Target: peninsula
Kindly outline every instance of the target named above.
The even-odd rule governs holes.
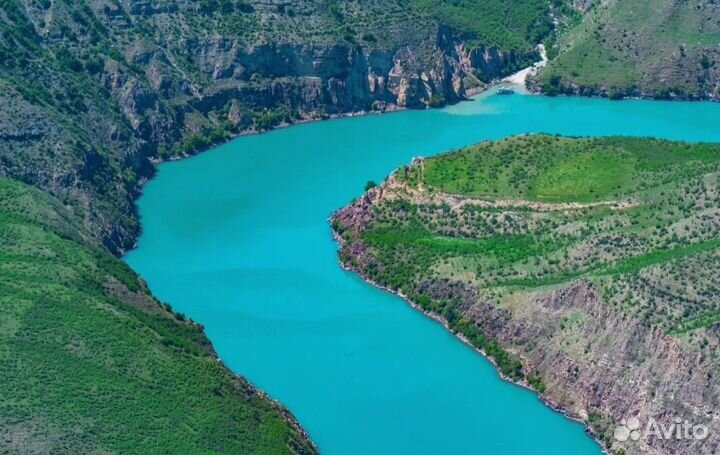
[[[720,309],[717,289],[720,254],[720,208],[717,189],[720,166],[720,146],[624,138],[579,139],[529,135],[484,143],[428,159],[419,158],[396,171],[384,182],[333,215],[332,226],[340,243],[340,262],[372,282],[399,294],[490,358],[505,378],[536,390],[551,405],[584,422],[608,450],[631,454],[683,454],[712,453],[718,445],[720,384],[717,380]],[[709,431],[704,439],[645,439],[626,445],[613,437],[615,428],[632,416],[643,421],[681,419],[704,425]]]

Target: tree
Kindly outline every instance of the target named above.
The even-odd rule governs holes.
[[[701,59],[700,62],[701,65],[703,69],[709,69],[711,65],[711,63],[707,55],[704,54]]]

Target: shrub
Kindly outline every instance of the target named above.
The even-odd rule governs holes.
[[[433,94],[428,101],[428,106],[432,108],[442,107],[446,104],[446,100],[445,99],[442,95],[438,94]]]

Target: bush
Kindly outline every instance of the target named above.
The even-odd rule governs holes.
[[[443,96],[438,94],[433,94],[428,101],[428,106],[432,108],[442,107],[446,104],[446,100]]]
[[[182,147],[183,152],[186,154],[191,154],[196,152],[203,148],[207,147],[210,143],[206,137],[195,134],[188,138],[188,139]]]
[[[369,43],[373,43],[377,42],[377,40],[375,36],[371,33],[366,33],[362,35],[362,40]]]
[[[700,63],[703,69],[709,69],[711,65],[711,63],[707,55],[703,55],[700,61]]]

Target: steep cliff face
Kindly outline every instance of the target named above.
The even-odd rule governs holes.
[[[486,79],[498,78],[534,61],[538,54],[533,50],[505,51],[494,48],[476,48],[468,51],[461,40],[445,27],[435,27],[434,36],[421,43],[405,43],[386,49],[359,46],[344,42],[319,45],[280,43],[245,45],[237,40],[216,37],[180,40],[173,52],[181,55],[198,73],[199,82],[194,84],[186,78],[182,71],[168,61],[166,53],[158,47],[148,49],[143,46],[129,50],[128,61],[146,68],[145,75],[153,91],[164,99],[179,100],[205,115],[222,110],[228,102],[236,101],[252,111],[288,106],[304,117],[388,108],[427,107],[435,96],[442,103],[459,101],[467,96],[464,80],[470,78],[477,81],[475,87],[483,84],[474,76],[481,72]],[[154,103],[151,97],[144,103],[124,103],[128,119],[143,118],[143,110]],[[131,88],[134,98],[144,98],[143,87]]]
[[[720,223],[716,186],[720,148],[633,139],[604,139],[588,140],[527,137],[486,144],[402,167],[380,185],[332,216],[339,244],[342,264],[376,283],[403,294],[422,310],[444,321],[448,328],[491,357],[504,377],[536,389],[552,405],[581,420],[610,451],[652,455],[714,453],[720,448],[720,385],[717,376],[720,360],[715,352],[720,344],[720,302],[716,288]],[[607,155],[632,167],[613,171],[618,179],[608,188],[593,176],[605,173],[602,163],[590,161]],[[641,423],[637,440],[615,436],[616,428],[633,417]],[[563,185],[552,179],[561,171]],[[705,164],[691,164],[702,155]],[[670,436],[654,433],[660,427]]]
[[[526,367],[540,375],[543,380],[545,397],[554,405],[587,422],[596,435],[601,435],[610,447],[625,445],[627,453],[669,454],[715,453],[720,446],[720,440],[715,436],[720,430],[718,409],[720,398],[717,382],[714,375],[720,365],[716,360],[687,347],[658,328],[647,327],[638,320],[614,310],[603,303],[601,291],[590,283],[580,282],[549,292],[539,292],[532,296],[528,307],[522,310],[502,309],[488,302],[470,302],[463,314],[477,323],[481,330],[522,357]],[[624,445],[612,438],[614,430],[621,420],[635,417],[641,422],[643,431],[651,419],[667,427],[673,425],[678,418],[707,428],[710,435],[707,439],[645,438]],[[581,314],[583,319],[570,331],[565,325]],[[717,347],[718,341],[715,328],[708,341]]]
[[[205,114],[221,109],[230,101],[236,100],[250,110],[259,110],[288,105],[304,117],[325,114],[336,114],[373,109],[375,103],[383,103],[389,107],[425,107],[433,96],[439,96],[449,102],[458,101],[466,96],[463,80],[467,69],[462,66],[454,50],[432,45],[426,61],[418,62],[412,49],[366,50],[342,43],[327,46],[285,45],[271,44],[238,49],[237,43],[222,43],[213,40],[204,42],[184,43],[187,53],[196,57],[195,63],[203,75],[211,82],[195,93],[188,93],[186,86],[179,85],[177,92],[167,94],[172,97],[190,96],[189,105]],[[150,60],[154,79],[167,80],[178,74],[157,75],[157,69],[163,62]],[[495,76],[500,76],[506,68],[499,65],[494,70]]]
[[[461,7],[448,16],[440,3],[305,0],[291,4],[281,0],[247,1],[232,0],[35,2],[30,0],[9,0],[1,6],[0,62],[1,94],[0,174],[44,187],[80,211],[109,248],[117,252],[130,247],[138,229],[133,203],[143,182],[153,174],[153,161],[189,154],[239,133],[265,130],[282,124],[360,111],[423,108],[455,102],[482,88],[483,82],[509,73],[537,58],[521,20],[546,20],[549,10],[542,0],[531,0],[535,9],[528,13],[524,4],[508,3],[503,16],[481,3]],[[453,26],[445,25],[438,12],[447,20],[461,13],[463,21]],[[490,29],[495,39],[482,35]]]

